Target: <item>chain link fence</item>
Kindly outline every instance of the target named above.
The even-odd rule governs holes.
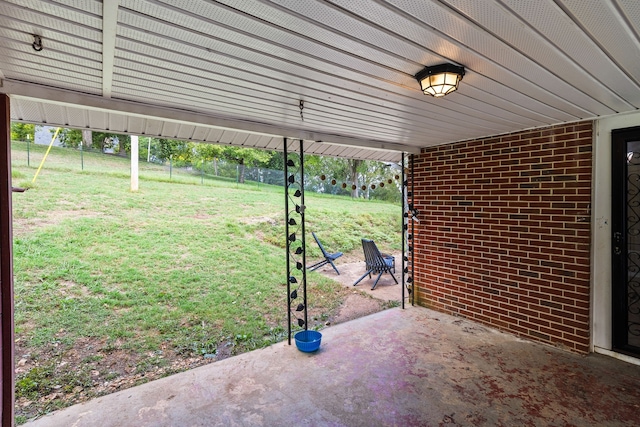
[[[138,166],[140,178],[163,180],[205,185],[218,185],[222,182],[232,182],[257,187],[264,185],[285,186],[285,179],[283,170],[247,166],[224,159],[208,161],[198,161],[194,164],[188,164],[171,158],[163,162],[145,149],[142,144]],[[31,141],[12,141],[12,165],[17,166],[26,166],[33,169],[35,175],[38,168],[42,168],[38,179],[45,179],[47,168],[53,169],[129,176],[131,163],[128,154],[122,155],[118,153],[105,153],[101,150],[89,149],[85,147],[71,148],[35,144]],[[348,196],[352,195],[352,186],[345,177],[320,176],[305,174],[305,191],[326,194]],[[396,202],[400,200],[399,182],[396,177],[383,180],[375,180],[366,185],[358,186],[359,197]]]

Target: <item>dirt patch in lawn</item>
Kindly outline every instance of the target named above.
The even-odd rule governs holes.
[[[97,212],[86,210],[53,210],[37,217],[21,218],[14,214],[13,221],[13,233],[14,237],[20,237],[34,232],[47,227],[56,225],[65,220],[83,218],[94,218],[102,216],[101,212]]]

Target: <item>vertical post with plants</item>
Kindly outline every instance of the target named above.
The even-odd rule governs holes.
[[[287,141],[285,137],[284,146],[285,164],[284,168],[285,180],[285,212],[286,246],[287,256],[286,263],[287,285],[288,335],[288,343],[291,345],[292,325],[307,330],[308,324],[307,304],[305,236],[304,169],[303,140],[299,142],[299,154],[288,152]]]

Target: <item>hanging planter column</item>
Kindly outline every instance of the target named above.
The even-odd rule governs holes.
[[[286,263],[287,285],[288,335],[288,342],[291,346],[292,328],[299,328],[306,331],[308,327],[306,272],[306,254],[304,202],[304,161],[303,140],[299,141],[299,153],[288,153],[287,138],[284,138],[284,152],[285,164],[284,168],[285,182],[285,212],[286,246],[287,256]]]
[[[415,298],[414,287],[414,238],[415,230],[414,225],[417,220],[417,213],[414,207],[413,199],[414,189],[414,154],[409,155],[410,169],[409,177],[405,172],[405,157],[403,153],[401,165],[402,171],[402,193],[403,215],[402,222],[403,226],[402,245],[403,258],[402,269],[402,308],[405,308],[405,289],[407,290],[411,305],[414,305]]]

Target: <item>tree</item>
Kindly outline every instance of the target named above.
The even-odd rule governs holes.
[[[342,183],[349,181],[348,164],[346,159],[323,156],[311,155],[305,156],[305,172],[306,188],[319,192],[335,194],[350,194],[350,185],[348,190],[342,188]],[[331,182],[335,180],[335,185]]]
[[[118,146],[117,154],[120,156],[126,157],[130,150],[130,142],[131,140],[129,135],[93,131],[91,134],[92,143],[86,145],[98,147],[103,153],[106,147],[110,147],[114,140],[117,140]],[[83,139],[86,135],[79,131],[80,132],[79,141],[83,141]]]
[[[33,124],[18,122],[11,122],[11,128],[10,139],[18,141],[24,141],[28,139],[34,140],[35,136],[35,125]]]
[[[63,147],[73,148],[77,148],[83,139],[82,131],[75,129],[61,128],[58,134],[58,138],[60,142]],[[56,129],[51,129],[52,136],[55,133]]]
[[[233,146],[224,147],[223,155],[226,159],[234,161],[239,164],[239,168],[238,183],[245,183],[245,166],[251,166],[264,165],[268,163],[274,152],[269,151]]]
[[[58,138],[64,147],[74,148],[78,148],[81,143],[88,148],[95,146],[104,151],[105,147],[110,145],[114,140],[118,140],[118,155],[126,157],[130,150],[130,136],[127,135],[103,132],[95,132],[76,129],[62,128],[58,134]],[[86,142],[91,138],[91,143]],[[52,134],[56,131],[52,130]]]
[[[215,176],[218,176],[218,160],[222,155],[224,151],[224,147],[216,144],[204,143],[195,144],[194,151],[195,158],[200,160],[203,162],[208,162],[213,161],[214,167],[214,172]]]
[[[191,165],[193,153],[193,143],[189,143],[185,141],[161,138],[157,140],[156,157],[164,162],[171,159],[182,165]]]
[[[87,129],[83,129],[85,130],[82,130],[82,141],[84,146],[88,148],[91,148],[92,144],[92,131]]]
[[[358,173],[364,162],[363,160],[357,159],[348,159],[349,173],[349,180],[352,185],[351,197],[355,198],[359,198],[358,177]]]

